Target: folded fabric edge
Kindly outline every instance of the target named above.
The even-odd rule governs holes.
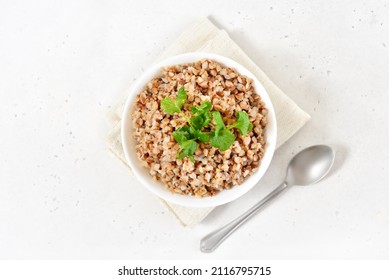
[[[156,60],[156,62],[163,60],[165,58],[187,52],[190,50],[195,51],[199,48],[220,31],[207,17],[205,17],[191,25],[182,32],[177,39],[173,41],[172,46],[175,47],[168,48],[160,54]],[[197,37],[193,34],[201,34],[201,37],[197,36]]]
[[[183,221],[166,201],[158,198],[158,199],[164,208],[173,215],[176,219],[177,220],[178,220],[181,225],[185,227],[189,225],[187,224]]]
[[[193,226],[197,224],[203,220],[215,207],[203,208],[190,208],[183,206],[177,205],[172,203],[168,203],[167,201],[160,199],[161,202],[163,206],[177,218],[184,227],[188,227]],[[195,210],[196,214],[194,216],[193,213]],[[190,213],[191,214],[187,214],[189,209]],[[180,215],[176,214],[180,212]]]

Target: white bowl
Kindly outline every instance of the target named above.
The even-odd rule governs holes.
[[[159,197],[175,204],[191,207],[212,207],[224,204],[232,201],[243,195],[256,185],[266,171],[272,159],[275,149],[277,134],[275,113],[270,99],[265,89],[255,76],[251,72],[241,65],[231,59],[218,55],[210,53],[197,53],[187,53],[168,58],[158,63],[145,72],[133,85],[129,91],[129,95],[126,102],[122,118],[121,137],[125,156],[129,164],[135,175],[144,186]],[[257,171],[245,179],[241,185],[238,185],[229,190],[224,190],[214,196],[202,198],[175,194],[170,191],[160,181],[154,181],[149,172],[141,163],[137,157],[135,148],[136,142],[133,136],[134,129],[132,122],[131,114],[137,95],[144,89],[146,84],[155,77],[162,76],[161,67],[195,62],[204,58],[207,58],[220,63],[223,65],[234,69],[241,74],[250,77],[253,81],[255,90],[261,97],[268,111],[268,123],[265,134],[266,140],[266,146],[264,155],[260,162],[260,166]]]

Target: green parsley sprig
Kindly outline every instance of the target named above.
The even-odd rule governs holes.
[[[173,132],[173,137],[180,146],[179,152],[176,158],[181,159],[188,156],[193,163],[194,161],[194,155],[198,146],[198,142],[209,142],[211,146],[217,148],[221,151],[225,151],[229,149],[236,139],[233,129],[237,129],[240,134],[245,135],[253,128],[253,124],[249,120],[248,114],[246,112],[242,111],[237,112],[236,118],[236,122],[226,127],[219,111],[211,111],[212,104],[208,101],[203,101],[199,107],[191,106],[190,110],[193,115],[189,118],[182,110],[183,106],[187,101],[187,94],[183,86],[178,91],[176,101],[169,97],[165,98],[161,101],[161,106],[165,113],[172,115],[176,113],[184,117],[187,123],[187,124]],[[211,130],[211,120],[214,124],[214,131]]]

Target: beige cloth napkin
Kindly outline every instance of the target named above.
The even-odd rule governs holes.
[[[278,130],[277,143],[277,148],[281,145],[303,126],[311,117],[302,110],[273,83],[264,73],[243,51],[228,35],[225,31],[217,28],[212,22],[205,18],[185,31],[174,43],[161,54],[158,60],[185,52],[201,51],[214,53],[228,57],[243,65],[257,77],[267,91],[272,101],[275,110]],[[162,204],[179,220],[182,225],[187,226],[195,225],[203,220],[214,208],[190,208],[180,206],[161,200]],[[120,122],[124,101],[122,101],[114,110],[110,115],[110,120],[111,130],[108,137],[108,146],[110,151],[128,167],[123,151],[120,135]],[[127,97],[127,92],[124,97]]]

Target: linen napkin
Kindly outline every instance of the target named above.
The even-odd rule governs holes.
[[[243,65],[254,74],[263,85],[270,97],[275,110],[278,131],[277,140],[277,148],[281,145],[302,127],[311,117],[301,109],[272,82],[266,75],[243,51],[229,36],[225,30],[218,29],[207,17],[186,30],[176,41],[159,56],[158,61],[171,56],[187,52],[200,51],[214,53],[228,57]],[[111,130],[108,136],[108,147],[111,152],[128,167],[124,154],[121,141],[121,116],[124,105],[124,100],[114,108],[110,115],[109,119]],[[174,215],[181,224],[185,226],[192,226],[202,221],[214,208],[190,208],[177,205],[171,203],[160,199],[167,211]],[[128,95],[127,92],[124,95],[125,99]]]

